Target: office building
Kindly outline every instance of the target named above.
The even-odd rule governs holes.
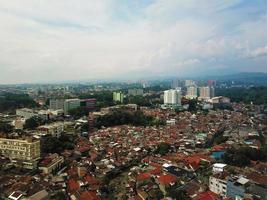
[[[128,89],[128,95],[131,96],[142,96],[143,94],[143,89]]]
[[[69,114],[69,111],[76,108],[80,107],[80,99],[66,99],[64,102],[64,113],[65,115]]]
[[[95,98],[91,98],[89,99],[81,99],[80,102],[80,106],[83,107],[84,107],[90,110],[91,111],[95,110],[97,100]]]
[[[197,92],[197,87],[193,86],[189,86],[188,88],[187,86],[186,97],[186,98],[191,99],[197,98],[198,97]]]
[[[124,97],[123,93],[121,92],[113,92],[113,101],[115,102],[119,102],[123,103]]]
[[[212,87],[200,87],[199,90],[199,99],[204,100],[208,100],[214,97],[214,88]]]
[[[175,105],[181,105],[181,92],[180,90],[176,90],[170,89],[172,90],[168,90],[164,91],[164,104]]]
[[[15,165],[25,168],[30,169],[36,168],[37,166],[37,162],[40,158],[40,140],[34,139],[35,138],[20,139],[16,139],[0,138],[0,154],[4,156],[9,158]]]

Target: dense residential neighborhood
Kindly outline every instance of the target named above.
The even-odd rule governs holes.
[[[162,90],[153,90],[153,87],[133,90],[130,85],[98,86],[43,86],[33,86],[29,88],[1,88],[3,99],[11,93],[18,96],[22,95],[30,101],[35,102],[29,105],[22,102],[15,108],[12,106],[3,108],[0,118],[0,164],[0,198],[13,200],[34,199],[69,199],[73,200],[122,199],[142,200],[151,199],[196,199],[201,200],[216,199],[267,199],[267,147],[266,143],[267,117],[267,109],[266,104],[259,104],[239,102],[232,102],[230,97],[216,96],[216,90],[220,85],[215,85],[215,81],[208,81],[208,86],[198,87],[198,81],[187,80],[180,86],[171,84],[168,89],[164,85]],[[147,106],[142,103],[146,98],[150,102]],[[128,94],[125,88],[130,87]]]

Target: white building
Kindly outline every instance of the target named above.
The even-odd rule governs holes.
[[[49,174],[57,172],[61,167],[63,165],[64,161],[64,160],[63,156],[60,156],[56,153],[49,155],[43,159],[41,163],[40,164],[39,169],[43,171],[44,174]]]
[[[222,196],[222,197],[226,197],[227,193],[227,178],[226,174],[222,173],[218,173],[220,174],[216,174],[212,176],[210,176],[209,181],[209,187],[210,191],[211,191]]]
[[[195,82],[196,81],[190,80],[185,80],[185,87],[195,86],[196,85]]]
[[[227,165],[222,163],[215,163],[213,166],[213,173],[220,173],[224,171],[224,167],[228,166]]]
[[[181,92],[180,90],[176,90],[170,89],[172,90],[168,90],[164,91],[164,104],[177,105],[181,105]]]
[[[16,111],[16,115],[24,118],[27,119],[31,118],[36,116],[36,117],[38,116],[38,112],[37,112],[32,109],[27,108],[23,108],[21,109],[17,109]]]
[[[191,99],[193,99],[198,97],[197,92],[197,87],[193,86],[189,86],[188,88],[187,86],[186,98]]]
[[[56,137],[60,137],[61,135],[64,131],[64,123],[62,122],[55,122],[55,123],[44,125],[38,127],[37,130],[38,133],[37,134],[41,136],[47,135],[51,135]]]
[[[212,87],[200,87],[199,90],[199,99],[204,100],[208,100],[214,97],[214,88]]]
[[[214,97],[210,99],[210,102],[214,104],[221,103],[230,103],[230,98],[221,96],[217,96],[219,97]]]

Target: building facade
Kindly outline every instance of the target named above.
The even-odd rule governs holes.
[[[188,88],[187,86],[186,98],[191,99],[197,98],[198,96],[197,91],[197,87],[193,86],[189,86]]]
[[[39,135],[41,136],[50,135],[56,137],[60,137],[61,135],[64,131],[64,123],[62,122],[55,122],[55,123],[39,126],[37,129]]]
[[[123,93],[121,92],[113,92],[113,101],[115,102],[119,102],[123,103],[124,97]]]
[[[208,100],[214,97],[214,91],[215,91],[213,87],[200,87],[199,90],[199,99],[204,100]]]
[[[181,105],[181,92],[180,90],[176,90],[170,89],[172,90],[168,90],[164,91],[164,104],[169,105]]]
[[[65,115],[69,114],[69,111],[76,108],[80,107],[80,99],[66,99],[64,102],[64,113]]]
[[[128,95],[131,96],[142,96],[144,92],[143,93],[143,89],[129,89],[128,91]]]
[[[35,139],[31,138],[29,139],[16,139],[0,138],[0,154],[4,156],[9,158],[14,164],[20,166],[24,168],[32,169],[37,167],[37,162],[40,158],[40,140]]]
[[[42,160],[40,164],[39,169],[43,171],[44,174],[54,174],[58,171],[59,171],[62,166],[64,162],[64,160],[63,156],[60,156],[56,153],[54,154],[49,155]]]
[[[66,100],[62,99],[51,99],[49,102],[49,108],[53,110],[58,110],[62,109],[63,111],[64,107],[64,101]]]

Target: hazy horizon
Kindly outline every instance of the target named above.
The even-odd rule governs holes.
[[[121,1],[109,0],[59,0],[53,1],[37,0],[13,1],[0,1],[0,24],[1,28],[0,35],[0,84],[20,83],[57,82],[68,80],[127,79],[151,77],[156,76],[189,76],[223,74],[228,74],[242,72],[267,72],[267,0],[233,0],[229,1],[213,0],[198,1],[194,0],[138,0],[134,1],[130,0]]]

